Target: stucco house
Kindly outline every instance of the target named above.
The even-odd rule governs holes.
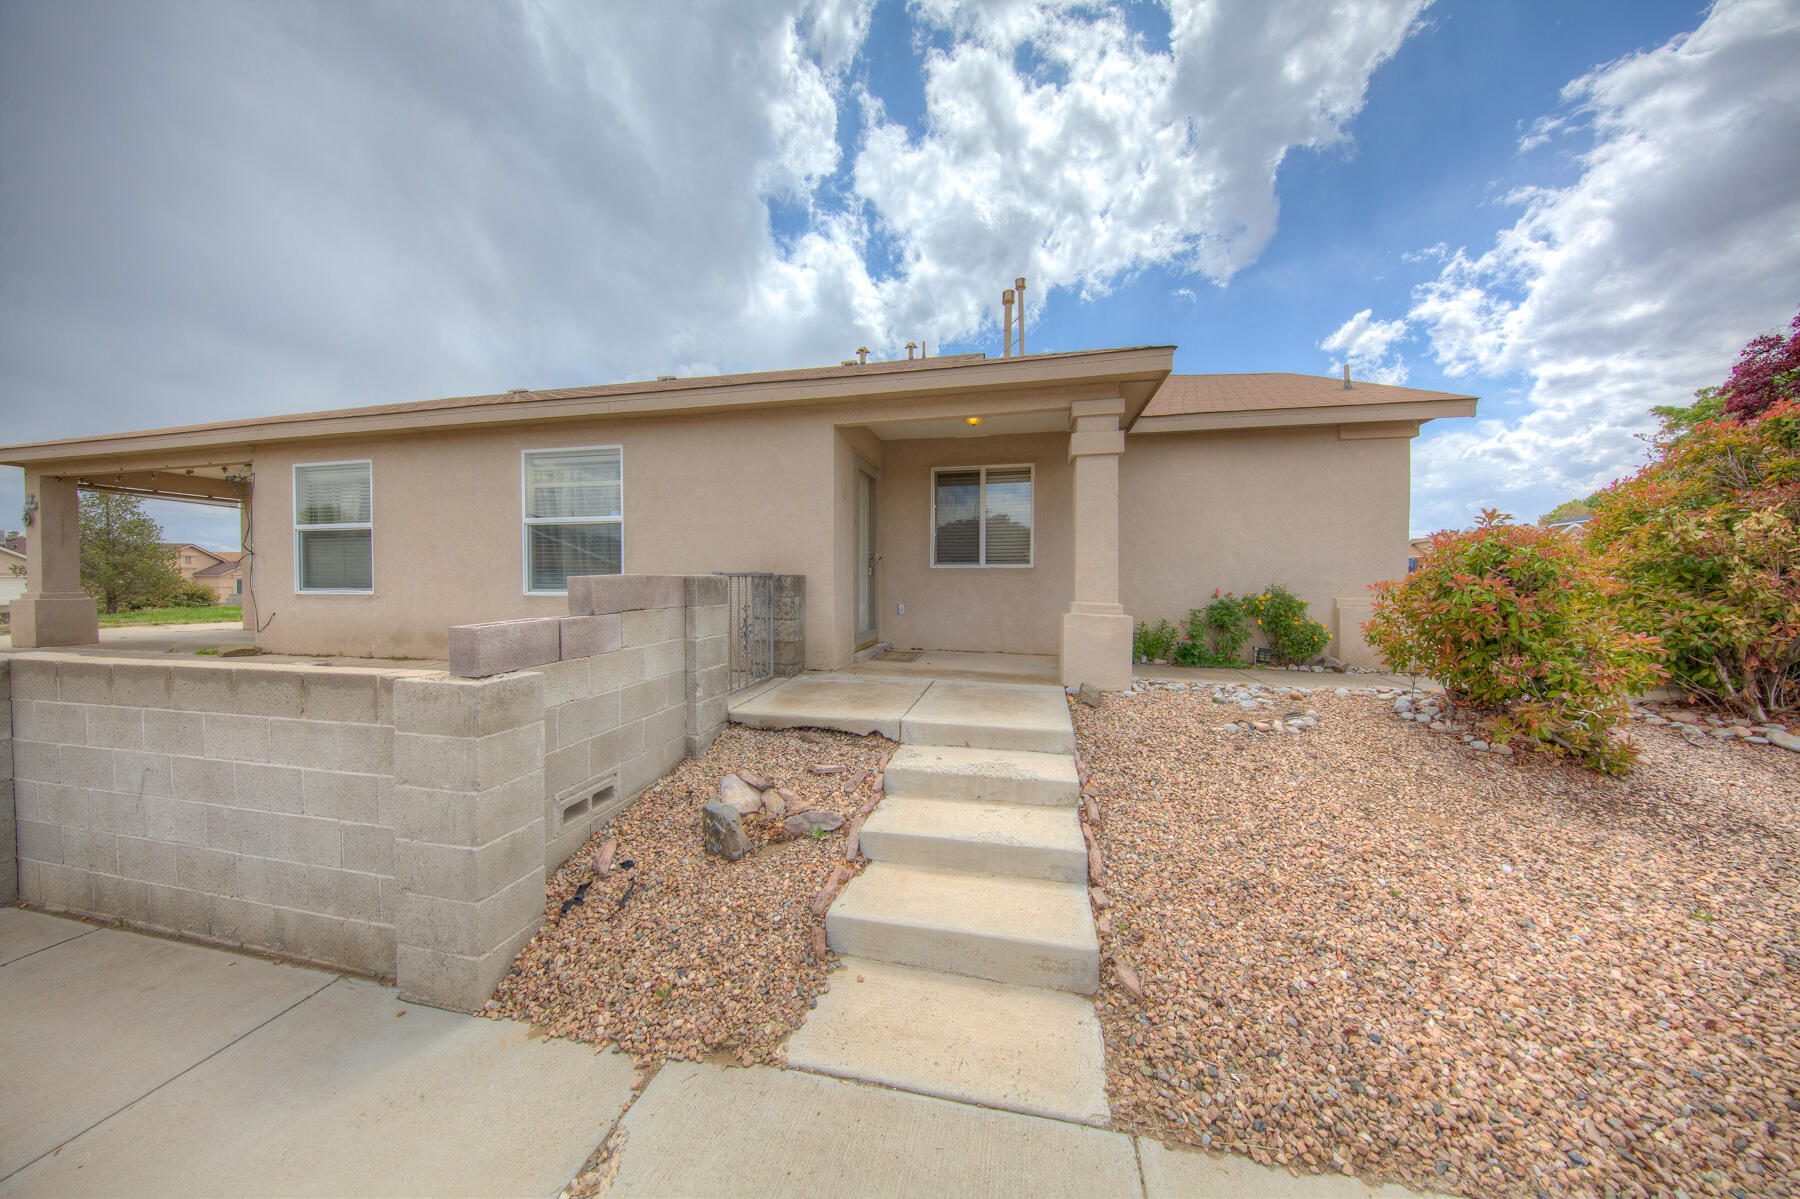
[[[178,572],[184,580],[199,583],[212,589],[219,603],[236,603],[240,599],[243,588],[243,574],[240,563],[242,551],[211,550],[191,543],[175,546]]]
[[[1172,346],[989,357],[971,354],[388,404],[5,447],[0,462],[23,467],[34,511],[28,592],[11,606],[15,647],[78,644],[96,639],[93,601],[79,591],[75,495],[88,487],[240,506],[245,624],[270,652],[443,658],[450,626],[567,612],[567,578],[584,575],[767,572],[805,577],[804,666],[836,669],[873,646],[1058,655],[1065,683],[1128,686],[1133,620],[1179,617],[1218,587],[1242,592],[1276,581],[1291,587],[1334,632],[1332,652],[1353,663],[1373,661],[1359,634],[1369,582],[1405,573],[1411,441],[1425,420],[1474,415],[1475,397],[1292,374],[1174,375]]]
[[[16,543],[10,539],[4,544],[0,544],[0,607],[23,595],[26,587],[26,579],[22,573],[15,573],[15,568],[23,572],[26,566],[26,555],[24,549],[24,541],[21,537]]]

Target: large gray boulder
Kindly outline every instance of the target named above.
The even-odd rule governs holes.
[[[702,829],[703,847],[706,852],[730,861],[740,861],[749,851],[750,843],[742,823],[742,817],[737,810],[723,803],[711,802],[702,809]]]

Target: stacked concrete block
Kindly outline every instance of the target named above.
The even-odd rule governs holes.
[[[384,810],[391,775],[390,675],[300,667],[41,656],[13,659],[13,705],[18,731],[12,752],[21,896],[28,902],[380,974],[393,970],[393,933],[385,902],[392,889],[392,836]]]
[[[621,574],[571,577],[568,581],[568,601],[571,616],[590,616],[683,606],[685,576]]]
[[[13,787],[13,758],[11,738],[10,670],[8,660],[0,659],[0,904],[10,904],[18,898],[17,836]]]
[[[469,1011],[483,1004],[544,917],[544,676],[531,672],[475,681],[439,676],[397,680],[394,691],[394,826],[396,979],[403,998]]]
[[[726,697],[730,686],[728,587],[724,578],[713,576],[691,576],[686,580],[684,633],[685,649],[683,692],[686,720],[686,755],[697,756],[710,747],[727,721]]]
[[[525,670],[562,660],[562,618],[550,617],[501,621],[451,627],[448,632],[450,673],[458,677],[478,678]]]
[[[803,672],[805,659],[805,575],[777,574],[773,580],[773,609],[774,673],[778,676],[794,676]]]

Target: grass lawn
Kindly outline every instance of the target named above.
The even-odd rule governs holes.
[[[198,623],[242,623],[242,607],[221,605],[207,608],[175,607],[145,609],[114,614],[101,613],[97,619],[101,628],[147,625]]]

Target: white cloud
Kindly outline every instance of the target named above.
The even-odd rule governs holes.
[[[1415,523],[1427,528],[1464,524],[1484,505],[1529,515],[1630,472],[1642,460],[1652,404],[1686,403],[1695,389],[1723,381],[1744,341],[1790,320],[1800,297],[1800,116],[1800,10],[1782,0],[1720,2],[1695,32],[1597,69],[1564,89],[1570,120],[1584,120],[1593,137],[1578,180],[1564,188],[1524,190],[1513,197],[1523,214],[1481,253],[1452,252],[1436,277],[1418,288],[1406,320],[1428,334],[1436,358],[1452,376],[1524,377],[1523,416],[1449,428],[1420,442],[1415,457]]]
[[[1348,320],[1320,344],[1321,349],[1335,356],[1330,369],[1335,373],[1348,363],[1355,377],[1378,383],[1399,385],[1405,383],[1409,373],[1404,358],[1398,355],[1390,362],[1388,356],[1393,347],[1408,336],[1408,325],[1404,319],[1385,321],[1373,319],[1372,309],[1364,309]]]

